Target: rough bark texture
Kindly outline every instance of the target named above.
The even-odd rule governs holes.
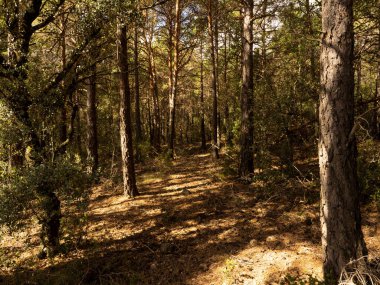
[[[96,66],[93,66],[92,70],[92,74],[89,79],[87,89],[87,155],[88,173],[95,176],[98,168],[98,149],[97,126],[97,121],[96,98]]]
[[[208,0],[208,29],[210,44],[210,52],[212,69],[211,76],[211,89],[213,101],[212,122],[212,130],[213,128],[212,137],[212,151],[213,157],[217,159],[219,158],[218,139],[218,105],[217,82],[217,62],[216,55],[215,38],[214,40],[215,34],[214,16],[215,12],[215,1],[219,0]]]
[[[360,258],[367,253],[361,229],[361,220],[359,200],[359,190],[357,178],[355,129],[354,128],[354,87],[353,50],[354,46],[352,0],[323,0],[322,5],[322,27],[323,31],[321,57],[321,88],[319,116],[320,124],[319,157],[321,185],[321,212],[322,243],[324,258],[324,276],[333,284],[335,283],[345,265],[351,260]]]
[[[239,175],[242,176],[252,175],[254,170],[253,159],[253,86],[253,27],[251,19],[253,18],[253,0],[248,0],[245,7],[243,9],[243,21],[242,66],[242,82],[241,105],[241,125],[240,158]]]
[[[123,179],[124,187],[124,193],[130,197],[134,197],[139,194],[137,188],[136,183],[134,162],[132,138],[130,97],[131,97],[129,83],[128,56],[127,47],[126,26],[119,23],[117,29],[117,40],[118,64],[120,75],[120,138],[122,158]]]

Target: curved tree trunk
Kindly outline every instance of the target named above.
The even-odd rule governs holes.
[[[353,12],[352,8],[353,0],[322,0],[322,26],[323,32],[321,54],[321,90],[319,115],[320,123],[319,157],[321,185],[321,205],[320,212],[321,216],[322,244],[324,256],[324,262],[323,267],[325,279],[335,284],[342,270],[349,261],[358,259],[366,255],[366,249],[361,228],[361,218],[359,200],[359,189],[357,177],[356,155],[357,157],[354,121],[354,81],[353,58],[354,37],[353,32]]]

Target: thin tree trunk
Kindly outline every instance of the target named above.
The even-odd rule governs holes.
[[[140,114],[140,88],[139,67],[139,51],[138,24],[136,21],[134,29],[134,51],[135,83],[135,113],[136,135],[136,145],[137,143],[136,152],[136,160],[139,161],[140,159],[140,150],[139,145],[142,141],[141,115]]]
[[[91,75],[88,80],[87,93],[87,159],[88,171],[91,175],[96,176],[99,161],[98,156],[98,149],[97,126],[96,93],[96,66],[94,65],[91,70]]]
[[[214,158],[217,159],[219,158],[218,139],[218,105],[217,82],[217,69],[215,40],[214,38],[215,34],[214,31],[215,27],[214,24],[215,4],[214,2],[219,0],[208,0],[208,28],[210,44],[210,50],[212,70],[211,77],[211,88],[213,100],[212,123],[212,127],[213,131],[212,136],[213,141],[212,148],[212,153]]]
[[[254,174],[253,151],[253,135],[254,130],[253,121],[253,76],[253,26],[252,22],[253,14],[253,0],[248,0],[247,3],[243,9],[243,20],[242,67],[242,82],[241,105],[241,128],[240,155],[239,176],[246,176]]]
[[[120,75],[120,136],[121,142],[122,164],[123,172],[124,194],[133,197],[139,195],[136,184],[134,160],[132,138],[131,115],[131,97],[129,83],[128,57],[127,46],[127,39],[126,34],[127,30],[125,24],[118,23],[117,32],[117,42],[118,64]]]
[[[200,53],[201,59],[200,57],[201,62],[200,69],[200,112],[201,118],[200,122],[201,138],[201,150],[206,150],[206,139],[205,128],[204,107],[204,72],[203,53],[203,42],[201,39],[200,48]]]
[[[62,106],[60,112],[59,133],[59,139],[60,143],[65,142],[67,139],[68,132],[67,131],[67,119],[66,100],[67,100],[66,96],[66,92],[64,90],[63,95],[63,101]],[[61,42],[62,54],[61,52],[62,60],[62,70],[65,69],[67,60],[66,57],[66,32],[65,17],[63,14],[62,16],[61,22],[62,26]],[[65,90],[66,88],[66,80],[62,80],[62,89]],[[61,152],[64,153],[66,152],[66,146],[64,146]]]
[[[160,130],[161,130],[159,101],[158,94],[158,89],[157,76],[155,64],[154,51],[152,47],[152,43],[150,41],[148,44],[148,57],[149,55],[148,69],[150,85],[151,95],[152,93],[153,107],[153,113],[152,144],[157,151],[159,151],[161,147],[161,141],[160,136],[161,138]]]
[[[380,89],[380,63],[378,63],[377,68],[377,73],[375,89],[375,96],[373,104],[372,124],[372,137],[377,140],[380,139],[380,130],[379,117],[380,111],[379,107]]]
[[[181,23],[181,19],[180,0],[176,0],[175,9],[175,22],[173,44],[174,51],[173,66],[173,75],[171,92],[169,98],[169,145],[168,143],[169,149],[169,154],[173,159],[174,157],[175,130],[176,108],[176,102],[178,83],[178,74],[179,52],[179,42]]]
[[[331,283],[335,284],[346,264],[352,260],[356,260],[365,256],[367,252],[361,229],[361,218],[359,200],[360,193],[358,184],[356,158],[357,154],[354,121],[354,81],[353,58],[354,37],[353,30],[353,0],[322,0],[322,28],[323,32],[321,54],[321,90],[319,115],[320,125],[319,156],[321,187],[321,208],[320,206],[322,237],[322,243],[324,258],[323,268],[325,279],[329,279]],[[361,262],[366,262],[363,258]]]

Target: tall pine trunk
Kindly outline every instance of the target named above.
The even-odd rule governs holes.
[[[219,0],[208,0],[208,29],[210,45],[210,52],[212,69],[211,76],[211,89],[213,101],[212,120],[212,153],[213,157],[217,159],[219,158],[218,139],[218,110],[217,75],[217,63],[215,41],[215,33],[214,16],[216,12],[214,7],[216,6],[215,1]]]
[[[117,55],[120,78],[120,118],[120,137],[122,160],[124,194],[130,197],[136,197],[139,193],[136,184],[134,160],[132,138],[131,115],[131,96],[129,82],[128,57],[127,44],[127,38],[126,34],[127,30],[125,24],[118,23],[117,30]]]
[[[179,47],[180,33],[181,23],[181,19],[180,0],[176,0],[175,9],[175,22],[173,42],[174,53],[172,69],[172,85],[170,90],[169,101],[169,134],[168,138],[169,154],[173,159],[174,157],[175,132],[176,108],[176,99],[178,91],[178,81]]]
[[[342,270],[349,261],[358,259],[366,255],[366,249],[361,228],[361,218],[359,200],[360,193],[358,184],[356,159],[357,155],[354,122],[354,88],[353,51],[354,45],[352,0],[322,0],[322,32],[323,30],[321,53],[321,89],[319,114],[320,126],[319,155],[321,186],[321,204],[320,211],[321,217],[322,243],[324,258],[323,268],[325,279],[330,280],[331,284],[335,284]]]
[[[201,41],[200,46],[200,53],[201,59],[200,57],[201,62],[200,69],[200,110],[201,119],[200,121],[201,141],[201,148],[202,150],[206,150],[206,141],[205,126],[204,107],[204,72],[203,53],[203,41]]]
[[[142,141],[142,129],[141,125],[140,104],[140,84],[139,67],[140,69],[139,62],[139,37],[138,24],[136,20],[134,30],[134,52],[135,84],[135,113],[136,135],[136,145],[137,143],[136,152],[136,160],[140,161],[140,156],[141,156],[140,152],[139,145]]]
[[[159,151],[161,147],[160,145],[161,143],[160,135],[161,129],[160,110],[158,92],[158,86],[156,69],[155,62],[154,51],[152,46],[152,42],[148,42],[148,54],[149,58],[148,65],[148,71],[149,75],[150,87],[153,103],[153,109],[152,140],[152,144],[157,151]]]
[[[253,26],[252,22],[253,14],[253,0],[247,0],[244,8],[243,6],[243,21],[242,66],[242,81],[241,106],[241,126],[240,149],[240,156],[239,175],[243,177],[254,173],[253,155],[253,135],[254,130],[253,125],[253,70]]]

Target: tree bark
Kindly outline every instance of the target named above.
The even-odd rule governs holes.
[[[350,260],[356,260],[366,255],[366,249],[361,228],[361,218],[359,200],[360,193],[358,184],[356,159],[357,153],[356,146],[354,120],[354,81],[353,58],[354,37],[353,32],[353,0],[322,0],[322,32],[323,30],[321,53],[321,89],[319,114],[320,126],[319,155],[321,186],[321,204],[320,211],[321,217],[322,243],[324,258],[323,270],[325,278],[333,284],[337,281],[342,270]]]
[[[175,9],[175,22],[173,42],[174,54],[173,62],[172,69],[173,67],[172,78],[172,87],[170,91],[169,102],[169,133],[168,140],[169,154],[173,159],[174,157],[175,130],[176,108],[176,101],[178,85],[178,80],[179,46],[181,23],[181,17],[180,0],[176,0]]]
[[[206,150],[206,140],[205,127],[204,108],[204,72],[203,53],[203,41],[201,41],[200,46],[200,57],[201,62],[200,69],[200,112],[201,118],[200,122],[201,140],[201,150]]]
[[[208,29],[210,44],[210,52],[212,69],[211,78],[211,89],[213,100],[212,123],[212,130],[213,128],[212,137],[213,141],[212,146],[212,154],[215,159],[219,159],[218,138],[218,105],[217,82],[217,64],[216,55],[215,38],[214,40],[215,34],[214,16],[215,12],[215,1],[219,0],[208,0]]]
[[[131,97],[129,83],[128,57],[127,46],[127,38],[126,34],[127,30],[125,24],[118,23],[117,28],[117,40],[118,64],[120,75],[120,118],[120,136],[121,144],[122,164],[123,174],[124,194],[132,198],[139,194],[136,184],[134,160],[132,139],[131,114]]]
[[[253,121],[253,76],[253,26],[252,22],[253,14],[253,0],[248,0],[243,8],[243,20],[242,67],[242,81],[241,106],[241,127],[240,150],[240,155],[239,176],[246,176],[254,174],[253,153],[253,135],[254,130]]]
[[[96,66],[94,65],[91,70],[92,74],[88,80],[87,93],[87,157],[88,173],[96,177],[99,162],[98,153],[97,123],[96,96]]]
[[[158,92],[158,86],[156,69],[155,62],[154,52],[151,40],[148,43],[148,54],[149,58],[148,65],[148,71],[149,75],[150,87],[153,103],[153,113],[152,136],[152,145],[158,152],[161,148],[161,140],[160,138],[161,134],[160,128],[161,130],[160,113],[159,101]]]
[[[141,125],[140,104],[140,84],[139,67],[140,69],[139,62],[139,34],[138,25],[137,21],[136,21],[134,29],[134,51],[135,83],[135,113],[136,135],[136,145],[137,143],[136,152],[136,160],[139,161],[141,156],[140,151],[139,145],[142,141],[142,129]]]

